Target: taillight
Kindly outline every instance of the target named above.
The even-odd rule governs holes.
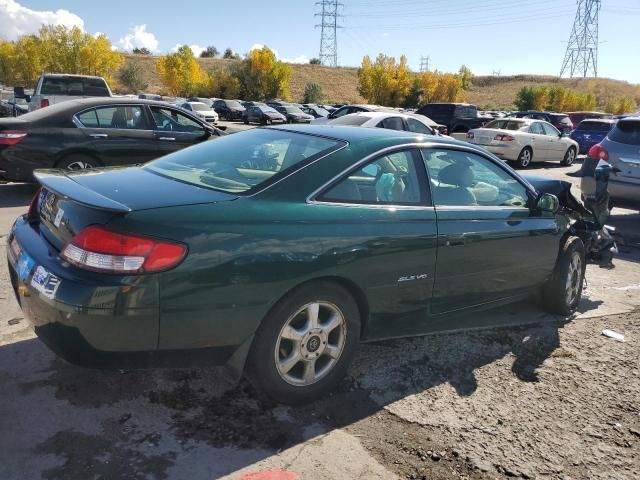
[[[0,145],[14,145],[20,142],[25,139],[28,134],[28,132],[17,130],[2,130],[0,133]]]
[[[48,99],[41,99],[40,106],[42,108],[48,107],[50,104]]]
[[[39,203],[42,187],[39,187],[32,199],[29,206],[27,217],[30,221],[37,220],[39,217],[39,213],[38,209]]]
[[[594,144],[590,149],[588,153],[588,157],[605,161],[609,162],[609,156],[608,152],[605,147],[599,144]]]
[[[516,138],[511,135],[507,134],[497,134],[494,136],[494,140],[499,141],[514,141],[515,139]]]
[[[130,274],[161,271],[175,267],[183,260],[187,252],[186,246],[182,244],[153,238],[111,231],[103,227],[94,225],[85,228],[77,234],[61,253],[61,257],[70,263],[84,269],[108,273]]]

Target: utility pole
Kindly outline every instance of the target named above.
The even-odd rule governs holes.
[[[425,72],[429,71],[430,56],[421,56],[420,65],[420,72]]]
[[[577,0],[577,11],[570,37],[561,69],[560,76],[567,74],[570,77],[586,77],[590,74],[597,78],[598,40],[598,22],[599,12],[601,5],[601,0]]]
[[[322,65],[337,67],[337,29],[342,27],[338,25],[338,12],[338,8],[344,5],[336,0],[323,0],[316,2],[316,5],[321,7],[321,11],[314,16],[321,16],[321,23],[314,26],[321,29],[321,36],[319,58]]]

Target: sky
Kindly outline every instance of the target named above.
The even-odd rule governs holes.
[[[338,64],[342,66],[359,66],[365,54],[374,57],[379,53],[395,56],[406,55],[411,69],[419,71],[422,57],[429,57],[429,68],[444,71],[457,71],[463,63],[476,74],[559,74],[576,13],[576,0],[341,0],[338,40]],[[104,32],[119,49],[129,50],[135,47],[146,47],[158,54],[174,51],[178,45],[187,44],[197,53],[211,44],[222,51],[228,47],[244,55],[257,45],[268,45],[284,61],[303,63],[319,55],[320,29],[314,27],[320,21],[315,0],[181,0],[127,0],[92,1],[86,0],[0,0],[0,37],[12,40],[20,35],[35,32],[42,22],[79,26],[90,33]],[[599,49],[598,76],[640,83],[640,42],[636,33],[640,22],[640,0],[602,0],[599,25]]]

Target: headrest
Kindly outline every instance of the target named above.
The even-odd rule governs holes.
[[[442,183],[467,188],[473,185],[474,181],[474,175],[469,166],[461,163],[453,163],[439,171],[438,180]]]

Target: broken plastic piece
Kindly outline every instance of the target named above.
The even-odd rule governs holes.
[[[603,335],[613,339],[619,342],[624,342],[625,338],[623,334],[614,331],[612,330],[606,329],[602,331]]]

